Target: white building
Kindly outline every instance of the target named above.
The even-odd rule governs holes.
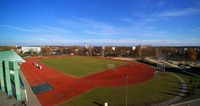
[[[41,51],[41,47],[21,47],[21,49],[23,53],[31,51],[33,52],[40,53]]]

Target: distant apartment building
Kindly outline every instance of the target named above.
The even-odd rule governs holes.
[[[39,53],[41,52],[41,47],[21,47],[22,53],[30,52],[34,52]]]

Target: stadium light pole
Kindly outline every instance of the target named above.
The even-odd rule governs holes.
[[[125,79],[126,83],[126,103],[125,101],[126,105],[127,106],[127,82],[128,74],[124,74]]]
[[[157,61],[157,67],[156,67],[158,70],[158,58],[156,59]]]
[[[105,57],[105,46],[102,47],[103,51],[103,57]]]

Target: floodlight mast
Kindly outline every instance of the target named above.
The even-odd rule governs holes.
[[[126,106],[127,106],[127,80],[128,74],[126,77]]]
[[[103,53],[102,52],[103,56],[104,58],[105,56],[105,46],[102,47]]]
[[[165,62],[164,65],[164,73],[165,71],[166,66],[165,68]]]
[[[126,83],[126,95],[125,93],[126,97],[126,101],[125,102],[126,106],[127,106],[127,82],[128,74],[124,74],[125,79]]]

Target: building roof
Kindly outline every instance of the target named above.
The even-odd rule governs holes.
[[[9,61],[14,61],[21,62],[25,62],[20,56],[13,51],[0,51],[0,61],[4,60]]]

